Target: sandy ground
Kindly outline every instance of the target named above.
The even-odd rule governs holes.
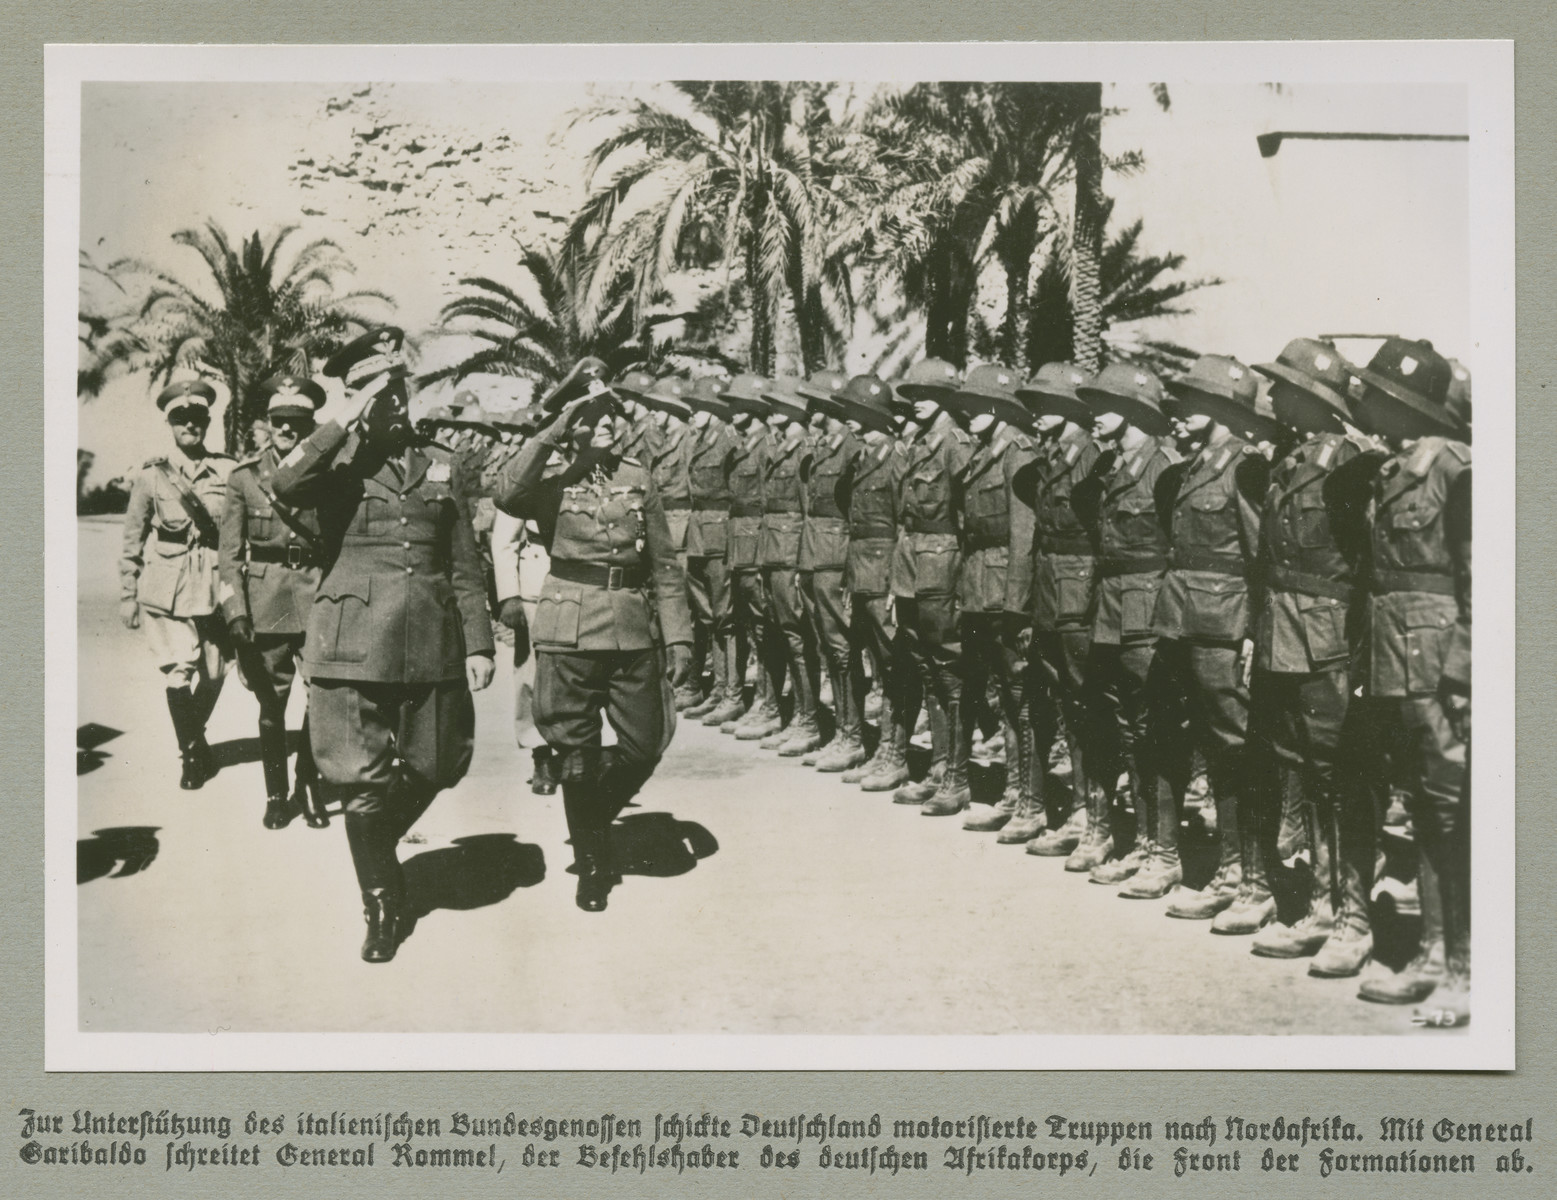
[[[400,851],[427,912],[390,966],[360,962],[361,911],[340,820],[318,832],[297,821],[280,833],[262,829],[263,789],[254,739],[255,703],[231,676],[208,731],[224,769],[200,791],[183,792],[159,678],[140,639],[116,622],[117,524],[88,520],[80,526],[79,1020],[83,1031],[426,1031],[891,1034],[1000,1033],[1409,1033],[1408,1011],[1357,1002],[1354,982],[1310,979],[1303,964],[1251,957],[1247,939],[1210,936],[1206,924],[1165,920],[1161,902],[1128,902],[1047,860],[903,807],[687,722],[624,825],[650,873],[629,875],[599,916],[575,908],[560,798],[530,795],[527,762],[512,744],[509,666],[477,700],[477,747],[471,775],[437,800]]]

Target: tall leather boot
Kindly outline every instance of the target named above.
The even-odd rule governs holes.
[[[970,812],[962,826],[964,830],[979,832],[1000,831],[1007,827],[1022,807],[1022,774],[1017,731],[1002,715],[1002,735],[1006,748],[1005,780],[1000,800],[988,808]],[[1029,795],[1027,809],[1031,808]]]
[[[952,668],[946,667],[942,669],[949,743],[946,770],[936,791],[919,809],[922,816],[952,816],[968,807],[971,798],[969,784],[969,758],[974,718],[972,711],[962,711],[969,698],[962,690]]]
[[[684,709],[682,714],[689,720],[701,720],[726,701],[728,682],[728,663],[726,657],[724,641],[710,630],[707,636],[707,660],[710,670],[712,685],[708,694]]]
[[[868,792],[894,791],[909,781],[907,753],[911,732],[900,705],[889,692],[884,696],[881,719],[882,736],[878,748],[878,759],[860,779],[861,790]]]
[[[555,756],[549,745],[532,748],[532,775],[529,783],[532,794],[546,796],[555,794],[559,784],[557,773]]]
[[[859,784],[875,772],[878,765],[890,751],[893,740],[891,701],[883,694],[878,719],[880,733],[874,752],[859,764],[844,771],[840,778],[844,783]],[[857,676],[851,678],[851,688],[857,688],[858,680]],[[861,728],[862,748],[865,729],[862,722]]]
[[[327,828],[330,823],[324,798],[321,792],[317,767],[312,752],[310,727],[308,717],[305,713],[301,731],[301,738],[295,764],[295,783],[291,799],[294,811],[301,811],[308,826],[315,829]]]
[[[1257,776],[1247,790],[1248,796],[1239,810],[1238,845],[1242,879],[1231,904],[1215,915],[1211,928],[1214,933],[1230,935],[1251,935],[1274,919],[1276,908],[1270,885],[1269,866],[1275,853],[1274,813],[1269,798],[1260,803],[1261,787],[1270,785],[1268,775],[1263,786]]]
[[[1089,881],[1106,886],[1120,884],[1141,869],[1151,855],[1157,814],[1156,797],[1149,790],[1149,786],[1137,769],[1134,756],[1130,754],[1127,758],[1128,788],[1136,816],[1135,838],[1131,848],[1120,857],[1100,864],[1089,872]]]
[[[724,699],[701,718],[705,726],[719,727],[722,731],[724,724],[737,722],[747,712],[744,700],[744,682],[741,669],[737,636],[732,632],[724,637],[722,659],[724,675]]]
[[[1330,801],[1325,801],[1326,812],[1320,816],[1316,805],[1304,804],[1301,816],[1304,829],[1292,839],[1304,842],[1312,849],[1312,878],[1303,912],[1290,926],[1274,920],[1256,934],[1251,945],[1251,954],[1274,958],[1298,958],[1318,953],[1334,932],[1341,888],[1334,833],[1334,823],[1328,810]],[[1281,826],[1286,830],[1289,820],[1286,798],[1290,780],[1283,779]],[[1283,775],[1297,775],[1293,768],[1284,764],[1280,769]],[[1281,851],[1281,839],[1288,834],[1278,834],[1278,855]]]
[[[1014,728],[1017,753],[1018,804],[1011,820],[998,834],[996,840],[998,844],[1020,844],[1029,843],[1043,832],[1046,824],[1046,813],[1043,801],[1043,766],[1040,762],[1035,733],[1029,721],[1023,719]],[[1008,729],[1008,737],[1014,732]]]
[[[1064,734],[1071,770],[1070,809],[1065,819],[1058,827],[1045,829],[1026,845],[1026,853],[1048,857],[1068,856],[1080,846],[1085,838],[1090,824],[1089,817],[1090,785],[1084,762],[1084,755],[1079,740],[1067,721]],[[1034,730],[1035,764],[1035,794],[1040,813],[1045,812],[1047,750],[1039,744]]]
[[[1436,1028],[1459,1028],[1469,1023],[1471,990],[1470,899],[1468,864],[1456,864],[1451,856],[1457,848],[1445,848],[1445,852],[1433,854],[1439,902],[1441,908],[1444,955],[1444,974],[1436,988],[1413,1014],[1417,1023]]]
[[[1421,916],[1418,954],[1400,971],[1395,973],[1382,972],[1363,981],[1358,993],[1359,999],[1388,1004],[1415,1004],[1427,999],[1443,980],[1446,971],[1443,910],[1436,869],[1418,843],[1418,888]]]
[[[742,718],[735,722],[729,731],[738,741],[759,741],[771,736],[781,728],[782,721],[774,675],[766,658],[758,657],[758,679],[753,705]]]
[[[1089,872],[1108,861],[1114,850],[1113,827],[1113,796],[1107,788],[1095,785],[1089,788],[1087,799],[1087,827],[1073,851],[1066,858],[1063,869],[1068,872]],[[1028,853],[1034,852],[1030,844]]]
[[[1119,897],[1133,899],[1160,899],[1182,882],[1183,874],[1178,844],[1182,810],[1182,795],[1175,782],[1155,767],[1146,785],[1154,793],[1154,800],[1147,808],[1154,821],[1155,834],[1152,838],[1146,863],[1120,888]],[[1218,791],[1219,804],[1224,791],[1231,802],[1236,786],[1229,771],[1224,771]]]
[[[262,822],[265,829],[275,830],[285,828],[298,813],[290,801],[288,791],[287,751],[284,712],[268,708],[261,711],[258,724],[261,763],[266,790],[267,800]]]
[[[921,805],[936,793],[945,775],[950,756],[951,734],[946,710],[938,698],[927,692],[924,700],[931,734],[931,765],[923,780],[906,783],[894,793],[894,803],[908,805]],[[914,731],[909,726],[908,733],[910,742]],[[905,765],[907,750],[905,741]]]
[[[345,819],[347,839],[363,900],[366,934],[361,951],[362,960],[371,963],[384,963],[393,960],[403,934],[404,908],[404,875],[395,850],[396,838],[384,814],[347,812]]]
[[[799,669],[793,670],[795,710],[785,737],[776,747],[779,757],[799,758],[819,748],[823,744],[818,715],[815,681],[802,657],[801,662],[791,665]]]
[[[861,707],[862,696],[845,664],[842,669],[833,669],[835,704],[838,726],[835,738],[819,755],[815,764],[817,771],[825,773],[845,772],[864,764],[866,757],[862,737],[863,719]]]
[[[209,777],[206,760],[199,750],[195,734],[194,700],[190,692],[182,688],[167,688],[166,701],[181,756],[180,789],[195,790],[201,788]]]
[[[605,910],[612,881],[609,866],[605,862],[605,843],[598,780],[591,778],[565,779],[562,783],[565,810],[577,877],[576,905],[585,912],[599,912]]]

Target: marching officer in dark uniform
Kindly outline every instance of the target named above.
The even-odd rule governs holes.
[[[1092,530],[1072,504],[1073,493],[1092,473],[1101,452],[1091,437],[1092,411],[1076,392],[1090,378],[1072,364],[1047,363],[1016,395],[1036,410],[1040,443],[1037,457],[1017,486],[1030,491],[1034,518],[1033,625],[1027,694],[1040,786],[1049,749],[1062,719],[1072,772],[1070,804],[1057,806],[1066,818],[1027,843],[1027,853],[1043,856],[1067,856],[1066,870],[1087,871],[1099,864],[1103,815],[1092,814],[1098,800],[1107,798],[1090,784],[1087,766],[1097,748],[1092,725],[1095,707],[1087,700],[1087,663],[1095,605],[1096,546]],[[1037,800],[1048,809],[1042,791]]]
[[[295,790],[288,799],[286,706],[303,652],[304,636],[321,575],[321,542],[317,516],[310,510],[293,508],[275,499],[272,482],[278,462],[314,430],[315,410],[326,400],[322,387],[309,379],[282,372],[265,383],[271,441],[264,450],[238,464],[228,476],[221,526],[219,557],[224,615],[234,644],[241,679],[255,696],[260,708],[258,731],[267,802],[263,823],[267,829],[283,829],[301,811],[310,827],[323,829],[330,823],[318,793],[306,713],[297,760]]]
[[[763,511],[763,472],[769,437],[766,423],[770,410],[761,393],[771,385],[767,378],[745,372],[734,377],[722,395],[731,406],[736,445],[730,472],[731,505],[728,532],[728,555],[735,659],[729,670],[731,689],[729,704],[710,713],[703,721],[743,740],[760,740],[779,730],[781,723],[775,682],[770,674],[772,633],[768,621],[762,581],[760,548]],[[748,654],[755,665],[757,678],[751,708],[745,706],[743,692]]]
[[[900,535],[894,566],[896,592],[908,592],[907,617],[915,631],[911,645],[922,665],[922,678],[931,697],[932,771],[926,782],[904,786],[894,796],[895,801],[920,804],[922,815],[953,815],[969,803],[967,731],[959,713],[963,692],[959,670],[960,646],[957,629],[957,594],[962,558],[957,520],[958,488],[974,452],[973,439],[946,407],[961,385],[958,373],[949,363],[928,358],[911,367],[899,390],[912,400],[923,432],[908,448],[900,504]],[[918,706],[911,697],[904,716],[917,719]],[[942,768],[937,782],[926,789],[938,763]]]
[[[1251,895],[1270,896],[1260,852],[1251,844],[1258,827],[1252,810],[1259,802],[1257,777],[1246,745],[1254,613],[1259,601],[1257,564],[1260,511],[1268,483],[1269,463],[1255,444],[1262,430],[1256,409],[1257,377],[1249,367],[1233,358],[1209,354],[1197,359],[1185,376],[1169,384],[1181,420],[1204,444],[1177,476],[1171,500],[1171,558],[1154,610],[1153,631],[1159,638],[1158,655],[1166,661],[1188,703],[1191,739],[1204,755],[1216,807],[1220,862],[1209,891],[1224,893],[1236,866]],[[1126,897],[1158,899],[1183,881],[1178,845],[1182,792],[1172,786],[1161,799],[1152,857],[1120,891]],[[1168,915],[1186,915],[1170,904]]]
[[[675,712],[665,679],[680,685],[690,668],[692,632],[682,572],[653,477],[642,463],[621,457],[616,441],[627,429],[615,397],[601,381],[592,378],[584,395],[572,400],[567,379],[542,404],[556,414],[505,471],[498,485],[497,507],[513,516],[536,521],[550,550],[550,567],[530,631],[536,654],[535,716],[537,726],[560,760],[564,804],[575,861],[578,906],[588,912],[602,911],[617,877],[608,834],[612,822],[652,773],[673,733]],[[607,765],[601,753],[602,713],[617,735],[615,754]]]
[[[1029,499],[1017,493],[1016,478],[1032,464],[1036,450],[1026,431],[1032,427],[1031,413],[1016,396],[1019,376],[999,363],[972,368],[952,401],[965,418],[978,446],[957,485],[963,559],[958,592],[963,708],[960,714],[964,735],[954,740],[954,753],[967,751],[975,722],[969,697],[982,694],[992,682],[1003,724],[1006,750],[1006,785],[1002,797],[989,811],[972,813],[962,824],[969,831],[999,831],[998,840],[1011,845],[1028,841],[1042,829],[1043,815],[1035,802],[1035,783],[1040,789],[1043,766],[1033,743],[1033,729],[1025,714],[1025,654],[1030,637],[1032,569],[1033,513]]]
[[[804,519],[804,471],[812,452],[806,435],[807,399],[798,393],[799,379],[781,376],[762,396],[770,405],[770,441],[764,460],[764,513],[761,547],[762,574],[776,650],[782,653],[782,669],[776,660],[772,672],[780,686],[786,670],[792,684],[794,705],[789,723],[759,743],[764,748],[776,749],[784,757],[800,757],[821,747],[821,737],[817,714],[819,679],[817,652],[804,609],[799,568]]]
[[[712,687],[703,699],[683,710],[688,719],[705,719],[717,710],[725,714],[732,690],[738,704],[742,681],[733,674],[735,654],[728,558],[730,509],[732,501],[731,478],[739,440],[728,422],[734,411],[721,395],[730,382],[729,376],[705,376],[695,381],[688,399],[692,406],[688,456],[688,474],[692,507],[687,534],[687,586],[697,642],[707,647],[707,659],[711,665]]]
[[[1273,782],[1266,787],[1270,798],[1253,814],[1265,827],[1249,843],[1262,851],[1271,841],[1267,830],[1280,818],[1280,799],[1295,792],[1302,797],[1303,824],[1312,855],[1313,883],[1295,922],[1269,924],[1254,936],[1254,954],[1289,959],[1312,954],[1311,975],[1354,976],[1368,960],[1372,943],[1367,901],[1374,869],[1374,814],[1371,794],[1342,765],[1357,760],[1356,720],[1349,720],[1353,684],[1350,659],[1354,619],[1361,614],[1356,588],[1360,564],[1367,556],[1366,506],[1368,477],[1352,465],[1375,446],[1349,426],[1354,419],[1345,397],[1353,372],[1331,343],[1297,338],[1272,362],[1254,367],[1272,381],[1270,396],[1276,416],[1305,439],[1274,466],[1262,513],[1260,554],[1264,596],[1255,629],[1255,659],[1251,690],[1251,729]]]
[[[804,520],[798,561],[802,598],[817,651],[831,688],[835,726],[834,739],[803,761],[828,774],[846,771],[863,763],[863,694],[854,695],[849,674],[850,646],[843,580],[848,557],[849,524],[838,498],[839,488],[860,449],[860,441],[845,422],[846,411],[839,398],[849,382],[847,375],[822,369],[797,385],[796,392],[807,399],[811,425],[811,453],[803,469]]]
[[[1444,971],[1415,1016],[1432,1027],[1459,1027],[1470,1020],[1470,815],[1467,799],[1466,671],[1470,633],[1469,481],[1471,452],[1448,402],[1453,367],[1427,343],[1391,337],[1358,375],[1363,385],[1354,407],[1361,425],[1396,451],[1374,475],[1370,505],[1370,553],[1367,567],[1366,692],[1370,722],[1405,780],[1415,833],[1435,872],[1442,922]],[[1399,990],[1407,999],[1430,983],[1431,931],[1426,920],[1418,960],[1406,968],[1410,986]]]
[[[199,789],[217,770],[205,737],[205,726],[220,694],[228,663],[227,639],[220,609],[218,547],[227,476],[234,463],[228,455],[206,450],[204,442],[216,391],[202,380],[174,382],[157,396],[157,407],[165,413],[175,445],[173,453],[148,460],[133,481],[125,515],[120,569],[122,622],[128,629],[142,629],[164,678],[167,705],[182,758],[181,789]]]
[[[402,331],[386,326],[350,342],[325,363],[323,375],[344,381],[346,392],[321,408],[319,428],[280,462],[272,478],[275,497],[290,506],[316,509],[324,545],[323,575],[309,620],[302,667],[309,684],[311,743],[321,779],[343,804],[347,836],[364,902],[368,932],[361,952],[365,962],[389,962],[410,925],[396,845],[440,791],[463,779],[471,760],[474,726],[471,692],[486,687],[494,676],[492,631],[472,528],[458,498],[465,483],[453,454],[418,437],[410,425]]]
[[[840,506],[847,514],[849,542],[844,587],[850,598],[849,661],[850,697],[859,697],[862,708],[865,691],[864,663],[868,659],[882,694],[879,741],[871,758],[843,773],[843,782],[858,782],[864,791],[891,791],[906,783],[909,777],[906,755],[909,732],[894,722],[895,690],[891,679],[896,631],[891,598],[891,565],[897,539],[896,517],[897,495],[904,455],[896,436],[898,426],[890,386],[872,374],[853,377],[839,395],[849,427],[861,443],[838,494]]]
[[[1094,436],[1113,451],[1099,458],[1094,474],[1072,499],[1080,509],[1096,512],[1099,551],[1097,600],[1088,670],[1095,678],[1100,721],[1112,721],[1136,814],[1135,845],[1121,856],[1091,868],[1089,879],[1104,885],[1121,884],[1144,865],[1153,850],[1160,804],[1182,783],[1175,768],[1185,756],[1176,684],[1158,661],[1153,614],[1169,559],[1168,510],[1160,506],[1158,480],[1181,460],[1172,444],[1170,423],[1162,408],[1165,393],[1157,377],[1146,369],[1121,363],[1111,365],[1076,392],[1098,412]],[[1112,800],[1117,787],[1117,760],[1106,762],[1100,778],[1110,799],[1098,808],[1105,821],[1098,853],[1114,848]]]

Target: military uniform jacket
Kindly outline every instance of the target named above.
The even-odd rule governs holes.
[[[764,468],[771,438],[765,425],[755,421],[744,436],[737,435],[730,473],[731,504],[728,531],[728,564],[731,570],[752,569],[760,566]]]
[[[890,438],[863,438],[839,488],[839,497],[848,517],[848,547],[844,590],[867,596],[885,596],[891,589],[891,564],[897,537],[896,511],[905,455],[900,442]]]
[[[310,509],[293,509],[274,500],[273,478],[280,456],[272,447],[238,464],[229,474],[221,525],[219,556],[223,616],[229,623],[244,616],[251,620],[256,635],[304,635],[321,577],[321,539],[317,515]]]
[[[1146,437],[1134,450],[1100,457],[1093,475],[1072,502],[1089,506],[1095,491],[1099,578],[1092,641],[1109,645],[1150,637],[1157,596],[1168,561],[1169,539],[1164,514],[1159,513],[1156,495],[1157,482],[1166,469],[1181,460],[1169,439]]]
[[[1035,521],[1030,503],[1016,494],[1015,479],[1034,459],[1034,445],[1025,435],[1007,425],[986,445],[978,446],[967,467],[960,488],[963,561],[958,584],[959,606],[963,612],[1009,612],[1027,615],[1031,601],[1031,562]]]
[[[691,505],[691,487],[689,469],[690,444],[696,434],[685,422],[673,421],[661,431],[654,443],[649,468],[656,490],[665,509],[689,509]]]
[[[1265,671],[1306,674],[1345,660],[1350,653],[1349,620],[1353,602],[1357,560],[1366,554],[1365,493],[1352,497],[1333,485],[1347,476],[1342,471],[1369,447],[1360,437],[1323,432],[1307,440],[1274,466],[1262,508],[1259,553],[1264,592],[1255,623],[1255,664]]]
[[[612,460],[585,454],[552,474],[546,470],[556,444],[540,436],[509,464],[498,484],[497,507],[512,516],[536,522],[550,555],[550,566],[530,629],[533,645],[543,652],[643,651],[665,643],[692,644],[692,631],[682,572],[651,471],[633,459]]]
[[[456,458],[440,446],[415,442],[390,457],[332,421],[322,426],[278,464],[272,480],[276,497],[289,505],[316,509],[324,547],[323,574],[309,618],[304,650],[305,673],[312,679],[415,684],[462,679],[467,655],[493,654],[492,632],[474,536],[457,500],[463,481]]]
[[[660,431],[651,413],[646,413],[631,422],[626,436],[621,445],[624,457],[631,457],[642,463],[652,463]]]
[[[134,478],[125,516],[120,570],[122,599],[135,600],[146,610],[184,619],[209,615],[219,609],[219,568],[217,539],[202,533],[187,512],[177,487],[165,476],[165,469],[180,473],[212,519],[214,529],[221,526],[227,478],[235,462],[225,454],[209,453],[181,467],[181,456],[152,458]]]
[[[825,433],[813,440],[810,457],[803,467],[803,494],[804,520],[798,562],[800,570],[843,570],[847,564],[849,540],[849,525],[845,510],[839,503],[838,490],[860,449],[861,441],[853,432],[845,429],[835,433]]]
[[[763,502],[764,512],[760,551],[762,566],[798,568],[804,518],[804,487],[801,474],[811,452],[809,441],[804,437],[774,436],[768,446],[764,468]]]
[[[1369,592],[1367,642],[1369,653],[1368,685],[1373,696],[1385,697],[1436,693],[1453,643],[1469,636],[1469,564],[1465,541],[1450,536],[1450,529],[1462,522],[1451,506],[1468,502],[1469,489],[1456,486],[1457,479],[1470,468],[1471,448],[1459,442],[1435,437],[1421,439],[1383,464],[1375,480],[1371,512],[1371,551],[1367,577]]]
[[[899,524],[906,537],[900,538],[894,568],[894,589],[911,587],[913,595],[946,596],[956,594],[961,563],[957,515],[961,504],[959,490],[974,452],[973,438],[943,411],[920,439],[908,445],[900,499]]]
[[[1172,500],[1170,565],[1155,604],[1153,631],[1160,637],[1216,642],[1236,642],[1252,635],[1251,577],[1258,588],[1259,505],[1268,486],[1268,462],[1255,446],[1230,433],[1225,438],[1208,443],[1181,471]]]
[[[1074,490],[1092,474],[1101,453],[1088,432],[1072,424],[1056,441],[1043,447],[1023,475],[1018,476],[1019,489],[1030,480],[1034,525],[1033,582],[1033,617],[1035,629],[1042,631],[1072,630],[1091,627],[1095,601],[1096,548],[1093,532],[1072,504]]]
[[[728,526],[732,495],[731,477],[740,439],[728,424],[712,417],[703,428],[689,430],[688,473],[692,512],[688,527],[687,552],[689,556],[724,558],[728,550]]]

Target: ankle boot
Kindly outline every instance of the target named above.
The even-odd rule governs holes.
[[[724,696],[721,702],[704,715],[701,722],[706,726],[723,728],[724,724],[737,722],[746,712],[744,700],[744,684],[739,666],[737,639],[733,633],[724,638],[723,652],[720,657],[724,674]]]
[[[1015,727],[1008,727],[1008,741],[1013,740],[1017,750],[1018,806],[1011,820],[996,838],[998,844],[1028,844],[1045,830],[1046,816],[1042,787],[1043,772],[1037,761],[1036,741],[1032,727],[1025,720]]]
[[[1444,974],[1434,991],[1412,1016],[1416,1023],[1433,1028],[1458,1028],[1469,1024],[1471,981],[1470,909],[1468,849],[1456,840],[1467,837],[1463,829],[1437,833],[1432,840],[1424,840],[1424,846],[1432,857],[1442,921],[1444,956]]]
[[[861,790],[868,792],[892,791],[908,782],[907,748],[910,731],[902,719],[903,714],[893,706],[889,698],[884,701],[881,726],[882,735],[878,750],[878,761],[860,781]]]
[[[971,810],[962,826],[964,830],[979,832],[999,831],[1007,828],[1022,806],[1021,764],[1017,743],[1017,735],[1010,723],[1002,717],[1002,734],[1006,748],[1005,781],[1001,798],[998,802],[984,810]]]
[[[361,951],[362,960],[369,963],[387,963],[395,957],[400,940],[400,925],[402,917],[401,897],[393,890],[386,888],[376,888],[362,891],[366,932]]]
[[[1191,920],[1209,920],[1232,905],[1238,894],[1242,880],[1241,863],[1234,859],[1222,862],[1210,880],[1202,889],[1179,889],[1165,908],[1165,914],[1173,918]]]
[[[858,784],[875,771],[878,764],[889,751],[892,739],[892,725],[890,704],[883,708],[879,720],[880,735],[874,751],[862,762],[844,771],[841,776],[841,782]],[[861,730],[861,742],[863,748],[865,729],[862,723]]]
[[[556,769],[555,757],[549,746],[543,746],[532,749],[532,775],[529,781],[532,794],[545,796],[555,794],[559,785]]]
[[[1080,846],[1087,834],[1089,823],[1088,813],[1085,804],[1072,810],[1058,828],[1042,829],[1026,846],[1026,853],[1044,857],[1065,857]]]
[[[1369,901],[1372,889],[1374,864],[1373,832],[1370,812],[1365,822],[1342,808],[1343,798],[1337,793],[1323,797],[1321,816],[1327,828],[1315,831],[1315,841],[1330,840],[1329,864],[1337,877],[1339,894],[1332,897],[1335,908],[1333,930],[1310,964],[1309,975],[1326,978],[1348,978],[1357,975],[1370,960],[1373,946]]]
[[[972,713],[962,713],[962,702],[954,691],[946,705],[946,723],[950,738],[946,770],[936,791],[920,808],[921,816],[948,816],[963,811],[970,802],[968,767],[972,725]]]
[[[950,750],[950,738],[945,709],[933,694],[926,694],[924,706],[919,715],[927,726],[930,734],[931,764],[925,778],[917,783],[908,783],[894,792],[894,804],[919,805],[930,799],[938,790],[946,772]],[[910,731],[910,745],[915,732]]]
[[[1128,765],[1126,775],[1128,794],[1127,800],[1136,813],[1136,827],[1133,845],[1122,856],[1094,867],[1089,874],[1089,881],[1106,886],[1119,885],[1143,866],[1150,855],[1155,814],[1154,808],[1148,806],[1148,797],[1142,780],[1131,759]]]
[[[1228,935],[1252,935],[1275,919],[1276,908],[1268,874],[1271,855],[1275,852],[1270,773],[1253,774],[1259,761],[1244,760],[1247,771],[1238,811],[1237,845],[1242,875],[1240,886],[1231,904],[1213,917],[1211,929],[1214,933]]]
[[[815,765],[818,772],[829,773],[845,772],[862,765],[867,760],[862,739],[863,721],[859,706],[860,698],[855,689],[855,680],[845,664],[842,669],[835,670],[835,710],[838,722],[837,733],[832,743],[826,747],[816,759]]]
[[[684,709],[682,714],[689,720],[700,720],[719,707],[726,701],[728,677],[723,639],[709,637],[708,660],[711,668],[712,686],[707,695]]]
[[[1114,851],[1113,828],[1113,797],[1103,787],[1091,787],[1088,793],[1087,827],[1076,847],[1065,860],[1064,870],[1073,873],[1089,872],[1107,861]]]
[[[1436,873],[1426,855],[1419,847],[1418,889],[1421,915],[1421,928],[1418,953],[1399,973],[1381,972],[1365,980],[1358,991],[1359,998],[1377,1003],[1392,1004],[1416,1004],[1428,998],[1443,980],[1446,971],[1442,906]]]

